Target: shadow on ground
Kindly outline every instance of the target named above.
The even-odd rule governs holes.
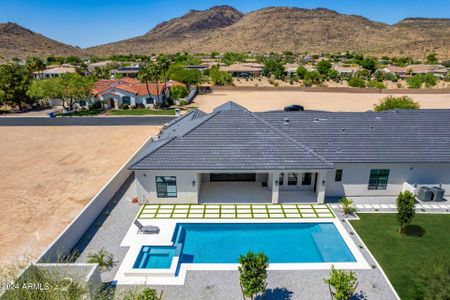
[[[293,292],[285,288],[277,288],[273,289],[266,289],[266,290],[262,296],[258,296],[254,299],[256,300],[288,300],[292,299]]]
[[[411,237],[421,237],[426,233],[425,229],[421,226],[412,224],[413,225],[408,225],[405,229],[404,234]]]

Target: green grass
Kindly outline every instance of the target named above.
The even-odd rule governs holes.
[[[444,262],[450,263],[450,237],[449,233],[450,215],[416,215],[406,235],[400,235],[398,232],[398,226],[395,214],[359,214],[360,220],[351,222],[353,226],[382,267],[399,295],[403,299],[415,299],[416,294],[415,279],[426,268]]]
[[[121,109],[117,110],[113,110],[108,114],[113,115],[175,115],[175,110],[173,109],[161,110],[157,110],[144,108],[141,108],[137,109],[132,109],[123,110]]]

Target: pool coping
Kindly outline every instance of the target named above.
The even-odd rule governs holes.
[[[113,283],[119,285],[139,285],[143,284],[160,285],[184,285],[187,271],[201,270],[206,271],[237,271],[239,263],[225,263],[211,264],[207,263],[187,264],[179,264],[178,276],[174,276],[178,263],[178,257],[175,265],[175,256],[170,269],[163,272],[156,272],[160,275],[155,276],[155,272],[148,269],[133,269],[133,266],[142,246],[173,246],[172,238],[175,228],[178,223],[333,223],[355,259],[357,262],[345,263],[340,262],[332,263],[273,263],[269,264],[268,270],[319,270],[330,269],[333,264],[338,269],[369,269],[371,268],[356,245],[351,238],[349,234],[341,223],[338,218],[310,218],[306,219],[302,218],[290,218],[286,219],[153,219],[151,224],[160,227],[160,234],[156,235],[150,235],[136,234],[136,229],[131,226],[121,245],[129,249],[114,278]]]

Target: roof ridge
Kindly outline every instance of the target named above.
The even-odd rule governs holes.
[[[153,153],[157,150],[159,149],[178,137],[174,136],[173,137],[164,139],[159,139],[153,143],[163,142],[159,145],[158,145],[148,153],[142,154],[142,157],[139,158],[131,164],[130,165],[127,169],[131,169],[136,165]],[[150,145],[152,144],[151,142]]]
[[[304,145],[295,139],[284,133],[269,123],[252,112],[248,111],[247,110],[248,113],[258,120],[262,122],[267,126],[281,135],[285,137],[290,141],[295,144],[299,146],[304,150],[308,152],[319,159],[323,162],[331,166],[333,166],[333,164],[327,160],[322,156],[318,154],[310,148]]]

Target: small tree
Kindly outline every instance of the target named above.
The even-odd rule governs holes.
[[[240,255],[239,261],[240,265],[238,269],[240,273],[240,281],[243,291],[244,296],[253,299],[254,296],[265,291],[266,287],[267,272],[268,262],[268,258],[265,254],[261,252],[256,254],[250,251],[245,255]]]
[[[353,295],[356,289],[357,285],[357,280],[356,275],[353,271],[348,272],[341,270],[336,270],[333,265],[330,272],[330,278],[324,279],[325,283],[333,287],[335,291],[331,291],[331,287],[329,291],[334,299],[341,300],[345,300],[350,299]]]
[[[353,201],[347,198],[348,197],[344,197],[340,200],[341,206],[342,204],[342,209],[345,215],[354,214],[357,210],[353,205]]]
[[[399,223],[399,232],[403,234],[407,226],[411,224],[415,214],[415,196],[409,190],[404,192],[400,192],[397,198],[397,219]]]
[[[171,89],[172,96],[174,99],[178,99],[186,97],[188,95],[188,91],[186,87],[182,85],[173,86]]]
[[[111,269],[115,264],[113,259],[113,255],[107,251],[103,248],[94,253],[92,253],[88,255],[88,262],[91,263],[97,263],[103,271],[106,271]]]
[[[374,110],[378,112],[383,111],[397,109],[419,109],[420,107],[421,106],[410,97],[408,96],[402,96],[398,97],[392,96],[388,96],[380,100],[379,104],[374,106]]]
[[[323,60],[317,63],[317,71],[322,75],[326,75],[331,68],[332,68],[332,64],[327,60]]]
[[[298,76],[300,79],[304,79],[304,76],[307,71],[307,69],[303,66],[299,66],[296,71]]]

